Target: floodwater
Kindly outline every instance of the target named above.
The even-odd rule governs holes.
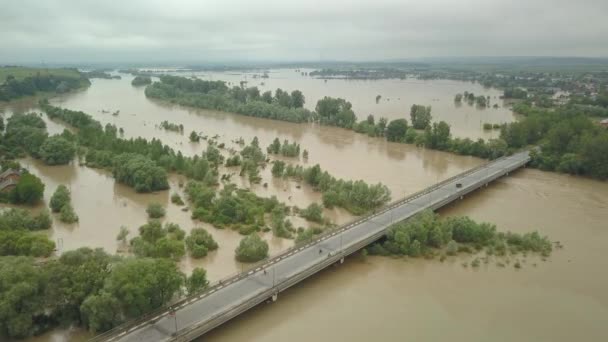
[[[187,135],[193,130],[209,136],[218,136],[217,141],[226,144],[225,155],[229,148],[240,149],[232,140],[241,137],[248,142],[257,136],[263,149],[275,139],[295,141],[310,152],[308,161],[291,158],[281,158],[289,162],[310,165],[318,163],[336,177],[355,180],[363,179],[371,183],[382,182],[388,186],[395,200],[424,188],[436,182],[478,165],[483,161],[476,158],[457,156],[442,152],[426,150],[410,145],[391,143],[343,129],[309,124],[299,124],[261,119],[212,111],[183,108],[148,100],[143,93],[143,88],[130,86],[131,78],[127,76],[120,80],[93,79],[90,89],[53,98],[52,103],[66,108],[88,112],[103,124],[111,123],[124,129],[126,138],[142,136],[148,139],[157,138],[187,156],[199,154],[207,147],[206,142],[190,143]],[[151,194],[138,194],[128,187],[115,182],[108,171],[80,166],[78,162],[63,166],[47,166],[37,160],[25,159],[21,163],[46,183],[45,200],[47,204],[57,185],[64,184],[71,189],[73,206],[80,219],[77,224],[65,224],[56,219],[49,234],[57,244],[60,252],[84,246],[103,248],[110,253],[123,252],[127,248],[115,239],[122,225],[131,231],[129,239],[137,235],[137,228],[147,221],[145,209],[149,203],[157,202],[168,208],[164,221],[177,223],[188,232],[195,226],[207,228],[221,247],[201,260],[185,259],[179,264],[186,273],[196,266],[205,267],[212,282],[241,270],[244,266],[234,260],[234,250],[242,237],[235,231],[217,229],[207,224],[190,220],[190,212],[181,211],[182,207],[170,203],[171,193],[178,193],[186,198],[178,184],[183,177],[175,175],[170,176],[170,190]],[[298,187],[296,182],[276,179],[271,176],[270,166],[261,171],[262,183],[252,185],[245,179],[238,176],[238,170],[221,168],[221,173],[233,173],[232,181],[241,187],[251,188],[256,194],[266,197],[275,196],[282,202],[303,208],[313,202],[321,202],[321,195],[307,186]],[[36,110],[36,100],[21,100],[4,106],[5,117],[16,111]],[[333,223],[340,224],[353,219],[352,215],[341,209],[325,210],[325,214]],[[289,247],[294,241],[274,237],[265,233],[272,254]],[[184,134],[163,130],[157,127],[164,120],[185,126]],[[66,127],[43,116],[50,134],[59,133]],[[295,226],[309,226],[306,221],[297,217],[290,217]],[[119,116],[109,114],[119,110]]]
[[[446,80],[425,80],[409,79],[367,80],[323,79],[302,75],[301,72],[309,72],[313,70],[301,69],[299,73],[292,69],[275,69],[268,72],[269,79],[259,78],[261,72],[211,72],[173,73],[180,76],[195,76],[202,79],[227,81],[232,85],[238,85],[243,81],[247,82],[244,86],[256,86],[262,91],[281,89],[289,92],[298,89],[305,95],[306,100],[305,107],[314,110],[318,100],[326,96],[343,98],[352,103],[353,109],[359,120],[365,119],[371,113],[377,118],[384,117],[391,119],[405,118],[410,121],[410,109],[413,104],[432,106],[433,121],[446,121],[451,127],[452,134],[459,137],[480,138],[497,138],[499,131],[483,131],[483,123],[500,124],[515,121],[515,115],[500,98],[502,91],[492,88],[486,88],[477,83]],[[466,92],[490,97],[490,107],[482,108],[465,103],[459,104],[454,102],[455,94]],[[380,101],[376,102],[376,95],[381,95]],[[492,108],[495,103],[499,108]]]
[[[205,340],[220,341],[345,340],[364,341],[379,337],[385,340],[439,340],[448,336],[456,340],[492,341],[497,340],[572,340],[574,336],[592,340],[608,335],[608,297],[604,291],[608,284],[607,263],[603,253],[608,247],[608,187],[607,183],[532,170],[522,170],[442,211],[441,215],[467,215],[497,224],[500,230],[527,231],[535,229],[565,244],[546,263],[529,256],[522,270],[499,268],[492,263],[474,270],[460,266],[467,257],[455,258],[446,262],[369,257],[365,260],[351,259],[345,265],[331,269],[281,295],[278,302],[270,306],[262,306],[206,336]],[[141,88],[132,87],[128,76],[120,80],[94,80],[88,90],[55,98],[52,103],[68,108],[87,112],[103,123],[112,123],[125,129],[125,137],[156,137],[186,155],[201,153],[207,145],[189,143],[188,134],[192,129],[210,136],[216,135],[229,147],[237,147],[230,141],[241,136],[248,142],[256,135],[264,149],[275,137],[297,141],[310,155],[307,165],[318,163],[336,177],[385,183],[391,190],[395,200],[482,163],[479,159],[417,148],[411,145],[390,143],[342,129],[304,124],[300,125],[164,104],[146,99]],[[234,249],[241,237],[237,232],[217,229],[190,219],[190,215],[168,201],[172,192],[181,192],[177,174],[170,177],[171,190],[152,194],[137,194],[132,189],[115,183],[108,172],[77,165],[49,167],[29,158],[22,162],[48,185],[44,195],[47,202],[58,183],[71,187],[73,203],[81,221],[76,225],[64,225],[56,220],[51,233],[62,251],[84,246],[101,247],[113,253],[123,248],[115,239],[121,225],[127,226],[133,234],[146,220],[145,208],[149,202],[159,202],[167,207],[166,221],[178,223],[187,231],[196,226],[207,227],[221,247],[202,260],[184,259],[179,265],[187,272],[194,266],[205,267],[212,282],[237,271],[242,265],[234,261]],[[261,174],[268,187],[253,184],[252,190],[262,196],[276,195],[282,202],[303,207],[321,198],[305,186],[298,190],[295,183],[272,179],[267,167]],[[466,119],[469,109],[453,108],[453,93],[465,90],[482,93],[474,84],[449,81],[424,81],[420,85],[446,105],[446,114],[455,122]],[[86,339],[82,330],[60,330],[32,340],[44,342]],[[330,81],[326,84],[340,85],[334,89],[365,87],[375,84],[388,84],[393,81]],[[26,111],[36,107],[32,101],[21,101],[4,106],[5,117],[16,111]],[[154,127],[164,120],[185,126],[185,134],[164,131]],[[272,253],[287,248],[293,242],[268,235]],[[353,218],[340,209],[325,212],[337,224]],[[282,77],[276,79],[263,80],[269,86],[290,90]],[[45,118],[50,133],[59,133],[64,127]],[[311,98],[305,84],[312,81],[303,77],[295,87]],[[238,173],[232,178],[239,186],[250,187],[247,181],[239,178]],[[433,105],[436,114],[435,105],[415,98],[413,103]],[[104,114],[101,110],[120,111],[119,115]],[[355,106],[358,95],[354,92],[349,99]],[[370,98],[375,107],[375,91],[370,91]],[[502,110],[486,109],[487,113],[498,113]],[[414,82],[410,94],[416,94]],[[299,219],[294,225],[305,225]]]
[[[462,256],[444,261],[417,259],[404,260],[381,257],[351,258],[343,265],[331,268],[280,295],[276,303],[261,306],[206,335],[203,341],[368,341],[372,340],[393,341],[605,341],[608,333],[608,280],[606,252],[608,245],[608,183],[531,170],[522,170],[440,211],[441,216],[467,215],[477,220],[495,223],[499,229],[521,232],[536,230],[565,245],[564,249],[556,250],[545,263],[536,257],[528,256],[519,271],[512,266],[500,268],[492,261],[476,269],[462,267],[462,262],[473,258]]]

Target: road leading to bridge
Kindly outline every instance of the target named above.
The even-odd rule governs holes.
[[[382,237],[391,224],[407,219],[424,210],[429,209],[435,210],[525,165],[531,159],[527,151],[499,159],[451,178],[415,194],[391,204],[371,215],[323,234],[308,244],[295,246],[276,256],[255,265],[250,269],[216,284],[203,293],[183,299],[169,307],[161,309],[96,337],[92,341],[190,341],[256,305],[267,300],[276,300],[279,292],[283,291],[332,264],[343,261],[345,257],[357,251]]]

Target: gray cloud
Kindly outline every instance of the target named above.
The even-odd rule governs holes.
[[[245,61],[250,60],[374,60],[436,56],[608,56],[608,0],[416,0],[311,0],[305,1],[275,0],[261,1],[239,0],[165,1],[147,0],[107,1],[73,0],[24,0],[16,1],[4,0],[0,7],[0,63],[73,62]]]

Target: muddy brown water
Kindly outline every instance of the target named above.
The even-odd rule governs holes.
[[[596,340],[608,335],[608,298],[605,292],[608,283],[606,253],[608,245],[608,184],[602,182],[532,170],[523,170],[439,212],[443,215],[469,215],[476,219],[495,223],[501,230],[526,231],[535,229],[566,245],[545,262],[529,256],[521,269],[496,267],[494,261],[475,270],[460,265],[467,257],[459,257],[445,262],[369,257],[365,260],[352,259],[342,266],[328,270],[282,295],[276,304],[260,307],[206,336],[205,340],[220,341],[344,340],[363,341],[380,337],[386,340],[436,340],[448,337],[458,340],[539,341],[571,340],[575,337]],[[338,128],[300,125],[169,105],[146,99],[141,88],[133,88],[127,76],[120,80],[94,80],[90,89],[52,99],[53,104],[87,112],[103,123],[112,123],[124,128],[126,137],[156,137],[187,155],[200,154],[206,145],[189,143],[187,136],[191,130],[200,131],[232,147],[231,139],[243,137],[247,142],[257,135],[263,149],[276,137],[298,141],[311,155],[306,165],[318,164],[336,177],[385,183],[391,190],[394,200],[482,163],[479,159],[420,149],[410,145],[389,143]],[[169,202],[170,193],[182,191],[178,185],[180,176],[170,177],[171,190],[154,194],[137,194],[132,189],[115,183],[108,172],[80,166],[76,162],[67,166],[49,167],[29,158],[22,162],[46,183],[45,203],[58,184],[67,184],[72,191],[74,207],[81,219],[77,225],[64,225],[56,220],[50,234],[62,251],[84,246],[101,247],[112,253],[122,248],[115,238],[121,225],[126,225],[133,234],[146,220],[145,208],[149,202],[159,202],[168,207],[166,221],[177,222],[187,231],[196,226],[207,227],[221,247],[202,260],[183,259],[179,264],[186,273],[194,266],[205,266],[212,281],[239,270],[242,265],[234,261],[234,249],[242,236],[233,231],[217,229],[190,219],[189,214]],[[262,196],[276,195],[282,202],[303,207],[314,201],[320,201],[320,195],[305,186],[298,189],[295,183],[272,179],[268,168],[261,173],[268,186],[254,185],[251,189]],[[445,90],[445,82],[455,89],[475,91],[471,84],[451,81],[425,81],[425,89],[437,95],[425,95],[453,105],[453,90]],[[87,334],[76,329],[54,331],[31,340],[48,341],[86,340]],[[13,112],[35,109],[35,102],[26,100],[2,106],[5,118]],[[185,126],[185,134],[164,131],[154,127],[164,120]],[[325,212],[336,224],[348,221],[353,217],[340,209]],[[273,253],[290,246],[292,242],[267,235]],[[337,88],[369,87],[368,82],[329,80]],[[290,90],[283,79],[273,79],[272,74],[267,86]],[[64,126],[45,118],[50,133],[60,133]],[[467,115],[464,110],[452,108],[447,114],[457,121]],[[248,182],[236,176],[232,179],[240,186],[249,187]],[[305,83],[295,83],[304,93],[308,95]],[[119,115],[104,114],[101,110],[120,111]],[[416,103],[438,106],[415,98]],[[371,92],[370,99],[375,107],[375,92]],[[299,220],[294,225],[306,225]]]

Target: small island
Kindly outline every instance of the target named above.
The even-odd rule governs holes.
[[[142,86],[151,84],[152,82],[151,78],[148,76],[143,76],[139,75],[141,76],[137,76],[132,80],[131,84],[134,86]]]

